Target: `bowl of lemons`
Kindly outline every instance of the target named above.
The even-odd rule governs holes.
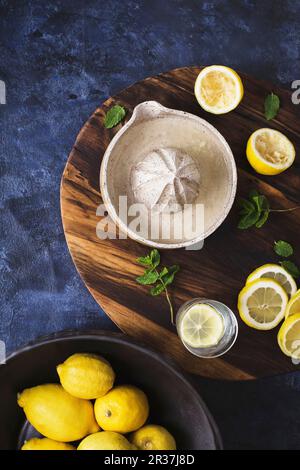
[[[81,333],[64,333],[44,339],[12,354],[0,368],[0,400],[1,406],[0,449],[39,450],[113,450],[136,451],[215,449],[222,447],[217,429],[211,416],[197,391],[180,371],[160,355],[141,345],[135,344],[126,335],[104,332],[92,331]]]

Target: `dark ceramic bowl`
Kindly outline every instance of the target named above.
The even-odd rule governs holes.
[[[26,347],[10,356],[6,364],[0,366],[0,449],[15,449],[21,446],[24,440],[37,434],[25,419],[23,412],[17,405],[17,393],[25,388],[49,382],[58,382],[58,377],[56,371],[56,365],[62,362],[69,356],[76,352],[92,352],[101,354],[110,361],[117,375],[117,383],[131,383],[143,389],[149,398],[150,406],[150,413],[149,422],[163,425],[174,435],[179,449],[193,450],[198,449],[216,449],[221,447],[221,442],[214,422],[200,396],[186,378],[172,365],[156,353],[141,345],[134,344],[126,335],[97,331],[82,333],[64,333],[44,339],[37,343]]]

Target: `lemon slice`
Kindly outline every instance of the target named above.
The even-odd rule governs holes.
[[[250,327],[260,330],[269,330],[277,326],[284,317],[285,311],[288,301],[288,297],[284,289],[278,282],[273,279],[262,278],[255,280],[244,287],[240,293],[238,299],[238,309],[242,320]]]
[[[193,306],[186,312],[181,321],[179,330],[181,338],[186,344],[194,348],[201,348],[210,347],[218,344],[224,333],[224,325],[222,316],[214,308],[207,304],[199,304]]]
[[[247,279],[246,284],[248,284],[253,281],[260,278],[266,278],[273,279],[279,283],[282,286],[289,296],[293,296],[297,291],[297,287],[296,283],[294,279],[282,266],[275,264],[267,264],[260,267],[255,270],[249,275]]]
[[[287,318],[282,325],[278,333],[278,343],[280,347],[284,354],[295,359],[300,359],[300,312]]]
[[[276,175],[286,170],[293,164],[295,157],[295,148],[289,139],[282,133],[273,129],[267,128],[262,128],[253,133],[248,140],[246,152],[249,163],[255,170],[257,172],[264,175]]]
[[[286,318],[290,316],[295,314],[300,313],[300,288],[291,298],[288,303],[286,310],[285,315]]]
[[[206,67],[200,72],[195,82],[194,91],[197,101],[204,110],[214,114],[221,114],[229,112],[236,108],[242,99],[244,92],[242,81],[238,74],[232,69],[226,66],[212,65],[213,66]]]

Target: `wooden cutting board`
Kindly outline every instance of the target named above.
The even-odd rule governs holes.
[[[84,282],[94,298],[121,330],[170,356],[189,372],[216,379],[246,380],[291,371],[299,368],[280,352],[276,339],[277,329],[269,332],[260,332],[251,329],[239,320],[239,337],[233,349],[222,358],[206,360],[196,358],[186,351],[178,338],[174,327],[170,325],[168,306],[163,297],[150,297],[148,289],[137,284],[134,278],[143,271],[136,263],[136,258],[145,254],[149,249],[131,240],[100,240],[96,234],[96,227],[101,218],[95,214],[98,206],[102,203],[99,187],[99,173],[102,157],[110,141],[124,123],[111,130],[106,130],[103,125],[104,113],[115,103],[123,105],[128,111],[125,121],[129,119],[135,106],[144,100],[156,100],[165,106],[190,112],[207,120],[221,132],[230,144],[238,166],[238,196],[246,196],[251,189],[256,188],[268,197],[273,208],[284,209],[300,204],[300,169],[298,157],[291,169],[276,177],[260,177],[250,167],[245,156],[245,146],[248,138],[253,131],[262,127],[272,127],[285,133],[300,152],[300,107],[292,104],[290,91],[277,89],[271,85],[241,74],[245,88],[245,95],[241,104],[234,112],[221,116],[214,116],[203,111],[196,102],[193,91],[194,81],[201,68],[190,67],[177,69],[139,82],[110,98],[97,109],[82,128],[71,152],[63,174],[61,186],[61,206],[63,225],[68,246],[74,262]],[[300,264],[300,211],[285,213],[273,213],[264,228],[241,231],[237,229],[238,210],[236,202],[230,215],[219,229],[205,241],[204,249],[198,251],[172,250],[162,252],[162,262],[167,265],[179,264],[181,269],[171,290],[175,310],[185,301],[194,297],[202,296],[224,302],[237,314],[236,303],[238,294],[248,274],[257,267],[265,263],[279,261],[273,250],[274,240],[287,240],[295,246],[295,261]],[[281,100],[281,109],[277,118],[269,123],[265,120],[263,112],[264,97],[271,91],[277,93]]]

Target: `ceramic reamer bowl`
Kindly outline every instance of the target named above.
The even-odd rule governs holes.
[[[167,108],[154,101],[149,101],[136,105],[131,118],[112,139],[103,157],[100,174],[100,184],[103,200],[110,217],[119,228],[131,238],[146,245],[160,249],[169,248],[179,248],[191,246],[203,240],[215,231],[225,219],[232,206],[236,194],[237,178],[236,166],[232,152],[224,137],[208,122],[190,113]],[[145,237],[129,227],[130,223],[119,215],[119,196],[127,196],[129,205],[135,202],[130,185],[131,174],[132,168],[144,159],[151,152],[167,148],[172,148],[191,156],[198,168],[201,178],[197,198],[194,203],[202,204],[204,208],[204,223],[202,229],[191,238],[169,239]],[[172,224],[176,226],[176,214]]]

